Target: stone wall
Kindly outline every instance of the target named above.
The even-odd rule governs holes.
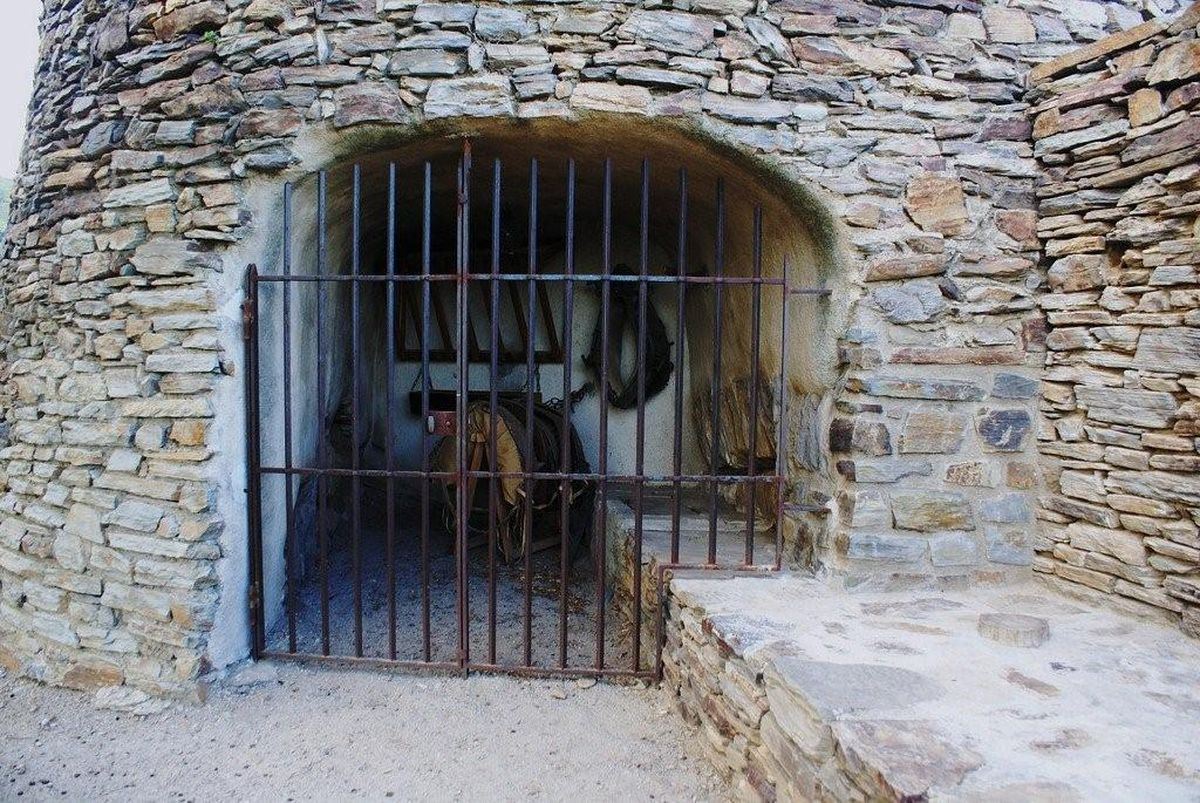
[[[674,7],[558,2],[493,5],[402,0],[47,0],[29,135],[2,266],[0,397],[0,662],[45,680],[87,688],[124,683],[155,693],[187,693],[208,668],[234,660],[247,650],[239,282],[246,260],[269,262],[280,185],[340,159],[379,132],[452,130],[456,118],[657,118],[749,153],[778,174],[820,195],[845,254],[843,282],[857,300],[841,343],[843,381],[814,410],[835,408],[836,420],[804,431],[827,433],[835,458],[814,471],[807,501],[834,500],[835,516],[814,550],[819,562],[857,574],[986,576],[1030,563],[1029,522],[1033,472],[1032,400],[1043,347],[1032,150],[1022,94],[1027,67],[1142,21],[1141,3],[951,0],[928,2],[694,0]]]
[[[1049,290],[1038,300],[1049,321],[1038,440],[1047,485],[1037,513],[1042,523],[1034,568],[1063,585],[1148,612],[1164,612],[1200,636],[1200,275],[1200,39],[1200,7],[1194,6],[1172,24],[1148,23],[1033,70],[1030,96],[1035,152],[1045,172],[1039,183],[1039,236],[1044,239]]]

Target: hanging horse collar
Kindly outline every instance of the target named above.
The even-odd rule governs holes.
[[[675,366],[670,357],[673,345],[648,290],[645,308],[645,335],[643,343],[638,344],[639,312],[639,282],[620,281],[610,283],[608,358],[608,372],[609,404],[618,409],[634,409],[638,403],[638,358],[634,362],[634,368],[629,377],[620,376],[625,330],[632,330],[636,357],[645,360],[645,402],[662,392],[669,382]],[[598,313],[589,351],[583,360],[604,387],[602,368],[604,312]],[[635,275],[625,264],[618,264],[614,274]]]

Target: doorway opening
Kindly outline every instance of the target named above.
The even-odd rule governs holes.
[[[431,139],[318,173],[283,189],[280,264],[249,271],[246,313],[250,520],[256,653],[480,671],[651,676],[662,636],[652,629],[663,572],[679,566],[771,571],[785,564],[784,502],[795,477],[788,456],[788,398],[820,349],[791,325],[793,299],[827,292],[801,283],[812,276],[812,238],[791,208],[719,159],[699,159],[686,147],[596,150],[601,141],[523,137],[521,128],[463,139]]]

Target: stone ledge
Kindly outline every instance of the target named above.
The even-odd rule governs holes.
[[[1107,799],[1180,799],[1194,794],[1200,778],[1200,737],[1193,726],[1200,699],[1200,644],[1179,639],[1178,631],[1076,603],[1035,583],[959,592],[846,593],[814,579],[784,576],[723,579],[677,576],[671,583],[670,616],[664,660],[664,688],[686,718],[700,724],[706,752],[744,800]],[[1007,647],[977,634],[980,614],[1024,613],[1048,620],[1049,639],[1040,647]]]
[[[1029,71],[1029,82],[1032,87],[1060,75],[1075,67],[1135,46],[1163,32],[1176,33],[1200,23],[1200,3],[1195,3],[1173,19],[1163,18],[1151,20],[1129,29],[1117,32],[1057,58],[1035,66]]]

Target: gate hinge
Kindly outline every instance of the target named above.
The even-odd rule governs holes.
[[[254,306],[253,301],[249,296],[242,302],[242,311],[243,339],[249,341],[252,327],[255,320]]]

